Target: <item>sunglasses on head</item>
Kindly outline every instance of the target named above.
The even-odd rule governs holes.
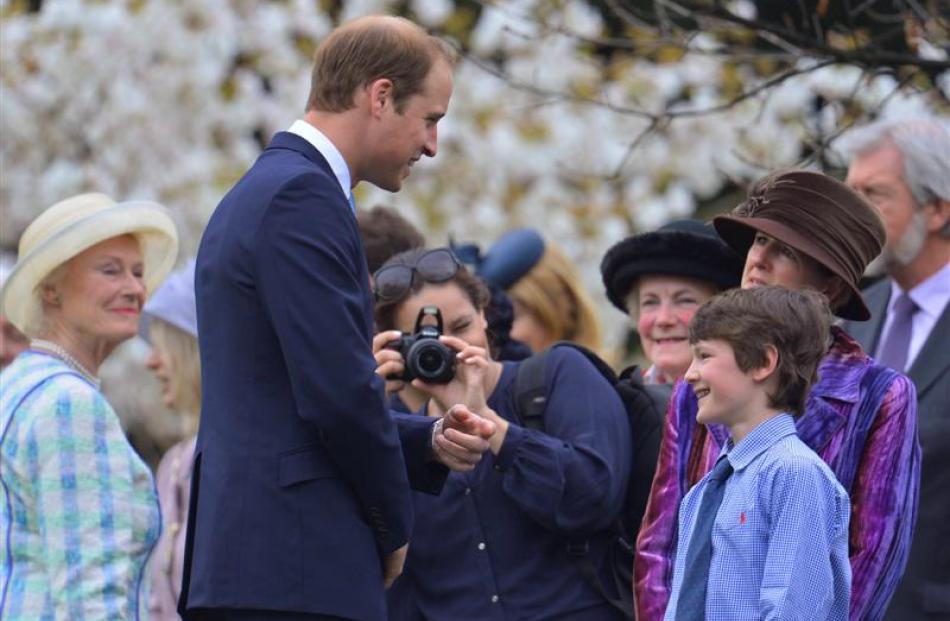
[[[455,255],[447,248],[438,248],[426,252],[420,255],[413,264],[400,264],[384,266],[374,274],[374,293],[377,301],[393,301],[401,298],[410,292],[417,276],[427,283],[440,283],[451,279],[459,270],[460,264]]]

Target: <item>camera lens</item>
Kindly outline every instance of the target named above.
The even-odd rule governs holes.
[[[413,375],[428,383],[449,383],[454,376],[455,364],[455,353],[437,340],[426,338],[414,344],[407,358],[407,367]]]
[[[437,374],[444,362],[438,351],[428,349],[422,352],[419,357],[419,368],[427,374]]]

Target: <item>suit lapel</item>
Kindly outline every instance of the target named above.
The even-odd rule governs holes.
[[[891,289],[889,278],[885,278],[864,291],[863,295],[871,313],[871,319],[865,322],[851,321],[846,322],[846,330],[853,338],[859,342],[868,355],[873,356],[877,348],[884,322]]]
[[[950,347],[948,347],[947,335],[950,334],[950,304],[948,304],[929,335],[907,374],[915,384],[919,399],[933,384],[941,375],[950,371]]]
[[[292,150],[299,153],[309,160],[317,167],[323,170],[333,181],[333,187],[339,190],[343,200],[347,204],[349,209],[355,211],[350,200],[350,195],[342,189],[330,164],[320,151],[304,138],[294,133],[284,131],[276,133],[267,147],[267,151],[278,149]]]

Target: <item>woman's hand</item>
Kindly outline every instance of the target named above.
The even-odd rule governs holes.
[[[432,449],[438,460],[453,471],[464,472],[471,471],[477,466],[483,455],[491,446],[490,440],[496,431],[496,424],[471,412],[463,405],[456,405],[449,409],[445,416],[439,419],[433,428]]]
[[[441,411],[435,413],[441,415],[459,404],[466,406],[469,411],[494,424],[494,431],[491,435],[483,436],[488,440],[490,450],[497,455],[500,451],[508,430],[508,422],[487,406],[486,396],[491,367],[492,363],[485,348],[470,345],[461,339],[443,335],[439,340],[457,352],[458,365],[454,379],[446,385],[427,384],[413,379],[412,386],[429,394],[432,400]]]
[[[457,365],[454,378],[448,384],[430,384],[417,379],[412,382],[413,387],[429,395],[439,410],[437,414],[441,415],[457,404],[465,404],[473,413],[480,414],[485,407],[485,373],[489,364],[486,351],[482,348],[470,345],[462,339],[442,335],[440,341],[456,352]]]
[[[412,381],[412,386],[427,394],[435,401],[441,412],[445,412],[457,404],[464,404],[472,412],[480,415],[486,408],[486,394],[485,385],[490,362],[487,352],[484,348],[471,345],[459,338],[444,335],[439,338],[443,344],[456,351],[457,368],[453,380],[446,384],[430,384],[417,379]]]
[[[378,333],[373,337],[372,346],[377,366],[376,373],[386,380],[385,389],[387,396],[400,391],[405,387],[405,383],[398,379],[389,379],[390,376],[401,377],[405,368],[405,364],[401,354],[393,349],[386,349],[386,345],[399,339],[402,333],[397,330],[391,330]]]

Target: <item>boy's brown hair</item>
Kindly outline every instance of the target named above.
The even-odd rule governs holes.
[[[409,97],[422,91],[431,68],[440,59],[453,67],[457,58],[455,50],[445,41],[429,34],[419,26],[404,18],[389,16],[368,16],[348,23],[334,30],[316,50],[306,111],[342,112],[352,108],[355,90],[383,77],[393,82],[393,100],[396,112],[401,113]]]
[[[788,411],[797,416],[803,413],[806,397],[817,376],[817,365],[830,347],[832,317],[826,297],[812,290],[792,290],[774,285],[749,289],[733,289],[713,297],[700,308],[690,323],[689,338],[691,344],[705,340],[719,340],[727,342],[733,350],[737,365],[744,373],[765,366],[767,345],[772,345],[779,354],[775,374],[777,384],[774,393],[768,395],[770,407]]]

